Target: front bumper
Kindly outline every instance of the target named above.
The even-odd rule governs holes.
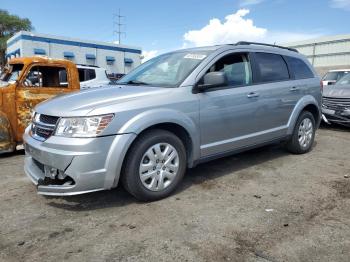
[[[332,123],[336,123],[341,125],[350,126],[350,112],[340,111],[331,110],[326,108],[322,108],[322,117],[323,121],[329,124]]]
[[[43,142],[33,139],[28,133],[28,129],[23,136],[26,153],[24,167],[25,173],[37,187],[39,194],[48,195],[55,195],[59,196],[80,194],[113,188],[117,185],[123,160],[130,145],[136,136],[135,134],[127,134],[110,136],[93,138],[71,138],[57,137],[53,136]],[[45,176],[45,168],[53,168],[58,170],[66,177],[74,181],[72,183],[55,183],[59,178],[52,180]]]

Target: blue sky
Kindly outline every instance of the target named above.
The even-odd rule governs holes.
[[[152,0],[143,1],[129,0],[125,1],[109,0],[94,1],[82,0],[61,0],[57,1],[41,0],[0,0],[0,8],[7,10],[22,17],[28,17],[32,22],[36,32],[79,38],[112,42],[117,39],[113,32],[113,15],[120,7],[122,14],[126,16],[123,22],[127,24],[124,29],[127,33],[126,37],[122,39],[122,43],[139,46],[144,50],[153,54],[183,47],[228,42],[233,42],[239,40],[256,40],[281,43],[325,35],[342,34],[350,33],[350,0],[296,0],[292,1],[280,0],[185,0],[168,1]]]

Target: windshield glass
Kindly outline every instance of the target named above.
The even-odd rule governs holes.
[[[337,81],[345,75],[349,73],[349,71],[335,71],[333,72],[329,72],[324,76],[323,80],[328,81]]]
[[[345,76],[338,80],[339,81],[335,84],[340,85],[350,85],[350,74],[346,74]]]
[[[2,81],[7,82],[11,84],[15,82],[18,78],[24,65],[22,64],[13,64],[8,66],[7,66],[1,74],[0,79]]]
[[[184,51],[182,52],[178,52],[166,54],[159,56],[148,61],[141,65],[118,81],[117,84],[144,85],[149,85],[163,87],[175,87],[179,86],[192,71],[200,64],[202,60],[206,58],[210,51]]]

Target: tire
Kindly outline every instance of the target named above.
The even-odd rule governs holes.
[[[122,183],[125,189],[136,198],[141,201],[155,201],[167,197],[174,191],[181,181],[186,170],[187,157],[185,148],[181,140],[174,134],[166,130],[154,129],[141,134],[133,144],[129,150],[125,160],[122,176]]]
[[[286,147],[288,151],[294,154],[303,154],[309,152],[312,148],[314,142],[316,127],[315,120],[313,114],[308,111],[303,111],[298,118],[292,136],[288,142],[287,141]]]

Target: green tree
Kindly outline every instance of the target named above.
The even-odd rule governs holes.
[[[5,57],[6,47],[6,41],[11,37],[17,32],[23,30],[32,30],[33,28],[30,20],[26,18],[21,18],[18,16],[9,14],[8,11],[0,9],[0,66],[4,65],[6,62]]]

